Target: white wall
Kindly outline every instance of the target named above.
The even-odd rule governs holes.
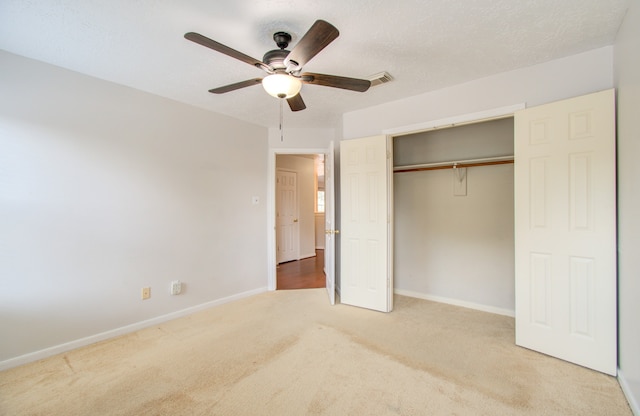
[[[640,1],[633,0],[619,32],[615,46],[615,57],[618,121],[618,239],[619,329],[619,380],[636,414],[640,416],[640,301],[640,257],[637,252],[640,247],[640,196],[638,192],[638,181],[640,177],[640,166],[638,159],[640,152],[640,131],[638,127],[638,118],[640,110]]]
[[[453,196],[453,174],[451,169],[420,172],[394,174],[395,246],[394,288],[398,293],[463,305],[512,316],[515,309],[513,218],[513,165],[498,165],[487,167],[467,168],[467,196]]]
[[[324,213],[315,213],[315,236],[316,234],[315,243],[315,249],[325,249],[325,217]]]
[[[280,130],[277,128],[271,128],[268,130],[269,138],[269,147],[273,149],[327,149],[331,140],[336,140],[336,129],[332,128],[286,128],[286,120],[281,141]]]
[[[276,164],[277,168],[293,171],[297,173],[297,186],[299,230],[299,250],[300,258],[305,258],[315,256],[315,219],[314,215],[315,203],[315,171],[314,160],[308,157],[292,155],[277,155]]]
[[[127,331],[182,311],[265,290],[267,281],[266,228],[266,205],[251,203],[254,195],[266,201],[267,137],[266,129],[145,93],[0,51],[0,199],[0,367],[11,365]],[[179,278],[184,284],[184,294],[169,297],[169,282]],[[151,300],[140,300],[141,287],[151,286]]]
[[[517,70],[506,72],[432,92],[345,114],[343,121],[343,137],[347,139],[381,134],[384,130],[497,108],[523,103],[532,106],[606,89],[613,87],[613,47],[605,47],[584,53]]]

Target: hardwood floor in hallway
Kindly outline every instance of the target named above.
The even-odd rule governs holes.
[[[296,261],[282,263],[277,266],[277,290],[294,289],[319,288],[327,286],[324,271],[324,250],[316,249],[316,256]]]

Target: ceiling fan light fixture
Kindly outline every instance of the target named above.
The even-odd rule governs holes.
[[[266,76],[262,81],[262,84],[266,92],[272,96],[278,98],[290,98],[296,95],[300,92],[302,85],[300,79],[287,74],[278,73]]]

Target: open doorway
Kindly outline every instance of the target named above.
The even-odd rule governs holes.
[[[275,217],[276,290],[291,289],[320,288],[326,286],[324,267],[324,153],[312,154],[277,154],[275,162]]]

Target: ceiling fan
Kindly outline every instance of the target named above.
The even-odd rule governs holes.
[[[217,94],[221,94],[254,85],[261,84],[268,93],[277,98],[286,99],[292,111],[299,111],[307,108],[300,94],[302,83],[338,88],[361,92],[367,91],[371,84],[369,80],[306,72],[302,73],[302,67],[324,48],[339,36],[339,31],[331,24],[322,20],[317,20],[291,51],[285,50],[292,38],[290,34],[283,32],[274,33],[273,38],[279,49],[269,50],[264,56],[262,62],[195,32],[185,33],[184,38],[244,62],[261,69],[269,74],[263,78],[255,78],[212,89],[208,91]]]

